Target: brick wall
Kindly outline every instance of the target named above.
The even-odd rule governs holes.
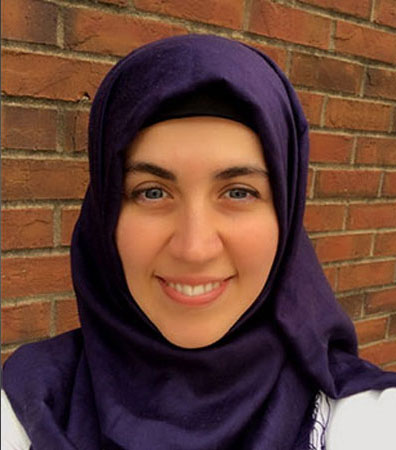
[[[311,126],[311,158],[306,225],[328,278],[344,308],[356,323],[362,356],[391,370],[396,370],[396,0],[207,0],[5,0],[3,7],[3,109],[2,120],[3,142],[3,301],[2,354],[4,359],[20,344],[55,335],[73,327],[78,323],[69,270],[69,241],[87,181],[87,124],[89,108],[100,80],[115,62],[134,48],[162,37],[193,32],[212,33],[241,40],[261,48],[277,61],[296,87]]]

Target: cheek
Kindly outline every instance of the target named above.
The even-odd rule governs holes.
[[[275,211],[268,211],[258,217],[253,217],[245,222],[240,223],[238,227],[235,227],[234,252],[235,261],[241,273],[250,278],[254,278],[258,277],[262,280],[266,279],[270,270],[276,254],[279,236],[279,229]]]
[[[147,219],[144,220],[136,215],[131,215],[127,210],[121,212],[117,226],[115,235],[118,251],[127,277],[133,273],[150,270],[150,265],[161,247],[161,235],[157,221],[153,221],[151,225]]]

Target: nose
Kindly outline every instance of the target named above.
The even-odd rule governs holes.
[[[197,264],[201,264],[214,259],[219,256],[224,249],[220,227],[220,221],[213,210],[203,204],[196,202],[180,209],[175,217],[175,222],[172,236],[169,242],[168,250],[175,259],[181,260],[186,263]]]

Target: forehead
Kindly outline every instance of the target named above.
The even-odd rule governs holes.
[[[166,162],[171,165],[178,163],[187,163],[192,167],[231,164],[258,164],[264,168],[265,164],[262,145],[258,136],[254,131],[242,123],[232,120],[218,117],[206,116],[197,116],[163,121],[141,130],[129,146],[126,157],[126,164],[136,160],[149,160],[155,162]]]

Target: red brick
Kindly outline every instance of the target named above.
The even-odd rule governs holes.
[[[32,209],[16,209],[4,210],[2,213],[2,250],[28,248],[32,248],[49,247],[53,245],[53,210],[46,208]]]
[[[327,58],[301,53],[293,54],[290,77],[292,83],[317,89],[355,93],[359,92],[364,69],[361,65],[349,63],[332,58]]]
[[[310,125],[320,125],[321,115],[324,97],[320,95],[316,94],[309,93],[304,91],[297,91],[298,96],[305,114],[307,118]]]
[[[396,195],[396,172],[387,172],[389,173],[385,173],[384,182],[382,191],[382,195],[388,197],[395,197]]]
[[[375,6],[375,10],[374,21],[378,23],[390,26],[396,28],[396,8],[394,0],[376,0]]]
[[[284,72],[286,69],[287,52],[285,48],[275,47],[259,43],[254,41],[244,40],[239,41],[257,49],[265,54],[275,61],[275,62]]]
[[[384,262],[379,262],[367,263],[353,264],[346,266],[339,267],[338,291],[342,291],[385,284],[392,283],[394,279],[395,265],[395,261],[388,261]]]
[[[367,101],[359,101],[336,98],[330,98],[327,105],[326,112],[326,125],[333,128],[341,128],[365,130],[380,131],[388,131],[391,117],[391,106],[383,104],[372,103]]]
[[[369,293],[367,296],[365,310],[367,314],[375,313],[396,311],[396,288],[392,288],[383,290]]]
[[[89,113],[86,111],[67,111],[65,115],[65,122],[64,127],[65,135],[64,150],[68,152],[76,152],[87,151],[88,145],[88,133]]]
[[[251,7],[250,23],[248,31],[274,38],[320,48],[327,49],[329,45],[331,20],[305,11],[299,10],[266,0],[254,0]]]
[[[396,139],[386,138],[372,138],[360,137],[357,142],[356,162],[360,164],[368,164],[391,165],[391,166],[396,165]]]
[[[396,372],[396,363],[384,365],[383,364],[382,368],[387,371],[394,372]]]
[[[2,317],[1,338],[3,344],[7,344],[29,340],[47,337],[49,336],[50,317],[50,312],[51,306],[49,302],[36,303],[2,307]]]
[[[56,302],[56,333],[59,334],[80,327],[80,325],[77,308],[76,301],[75,299],[68,299],[64,300],[60,300]]]
[[[349,206],[349,217],[347,223],[347,229],[371,229],[391,227],[396,227],[396,203],[390,204],[355,204]]]
[[[390,63],[396,63],[396,53],[394,50],[396,47],[396,35],[366,27],[342,21],[338,21],[335,36],[335,51],[342,52],[361,56]]]
[[[390,316],[389,330],[388,331],[389,336],[396,336],[396,314],[394,314]]]
[[[358,0],[360,1],[352,0],[299,0],[302,2],[311,4],[317,6],[343,13],[349,14],[360,17],[367,18],[370,16],[371,6],[371,0]]]
[[[243,0],[212,0],[209,2],[204,2],[200,0],[169,0],[165,1],[159,0],[134,0],[135,7],[139,9],[191,20],[219,25],[236,29],[240,29],[242,25],[244,4]]]
[[[355,234],[353,235],[327,236],[313,239],[315,246],[315,250],[318,257],[321,262],[329,262],[341,260],[345,260],[359,258],[369,255],[371,246],[372,236],[371,234]]]
[[[381,171],[355,170],[322,170],[317,171],[316,182],[315,197],[376,197],[378,191],[381,174]]]
[[[396,232],[387,232],[385,233],[380,233],[376,235],[374,251],[374,255],[389,256],[396,256]]]
[[[2,349],[1,356],[1,364],[3,365],[8,358],[12,355],[13,351],[3,351]]]
[[[77,219],[80,211],[80,209],[75,208],[71,209],[63,209],[61,213],[61,245],[70,245],[71,241],[72,233]]]
[[[86,161],[33,160],[9,159],[4,159],[2,163],[3,172],[2,183],[3,198],[8,200],[27,199],[64,199],[83,198],[88,181],[88,170]]]
[[[56,148],[57,114],[56,110],[48,109],[28,108],[3,105],[2,124],[3,147],[10,148],[36,150],[55,150]]]
[[[7,39],[32,42],[37,43],[52,44],[56,44],[57,16],[57,6],[52,4],[37,0],[12,0],[3,2],[2,14],[3,12],[2,23],[2,37]]]
[[[2,292],[3,298],[10,298],[51,293],[67,291],[72,289],[70,273],[70,263],[68,255],[64,256],[47,256],[23,258],[24,257],[6,258],[3,260],[2,283]]]
[[[307,205],[304,220],[304,224],[307,230],[311,232],[318,231],[324,231],[337,230],[342,229],[345,211],[345,205],[312,205]]]
[[[396,360],[396,341],[389,341],[387,342],[382,342],[377,344],[371,345],[360,350],[359,355],[364,359],[368,360],[377,365],[384,364],[392,362]]]
[[[89,51],[123,56],[134,49],[152,41],[174,35],[185,34],[186,30],[184,27],[162,23],[161,22],[116,14],[111,14],[93,10],[81,9],[71,9],[67,11],[65,22],[65,44],[67,48],[82,51]]]
[[[385,318],[370,319],[357,322],[354,323],[356,332],[358,337],[359,344],[366,344],[375,341],[380,340],[385,338],[387,324],[388,320],[386,316]]]
[[[74,59],[48,55],[30,53],[19,51],[12,51],[4,50],[2,69],[2,88],[5,94],[16,96],[29,96],[37,98],[45,98],[72,101],[77,101],[88,97],[92,99],[101,81],[112,66],[108,64],[84,61]]]
[[[307,185],[306,190],[306,194],[309,198],[311,195],[311,194],[313,187],[313,173],[314,175],[313,169],[309,168],[308,173]]]
[[[328,267],[324,269],[323,270],[325,275],[329,283],[333,290],[335,290],[336,286],[337,274],[337,269],[334,267]]]
[[[388,99],[396,100],[396,71],[385,70],[379,69],[369,68],[367,72],[367,80],[365,88],[365,96],[382,97]],[[396,10],[396,4],[395,7]]]
[[[351,319],[355,319],[361,316],[364,300],[364,294],[353,294],[355,295],[344,296],[337,299],[344,311]]]
[[[348,136],[327,134],[328,133],[311,132],[310,137],[310,162],[349,163],[353,142],[353,138]]]

